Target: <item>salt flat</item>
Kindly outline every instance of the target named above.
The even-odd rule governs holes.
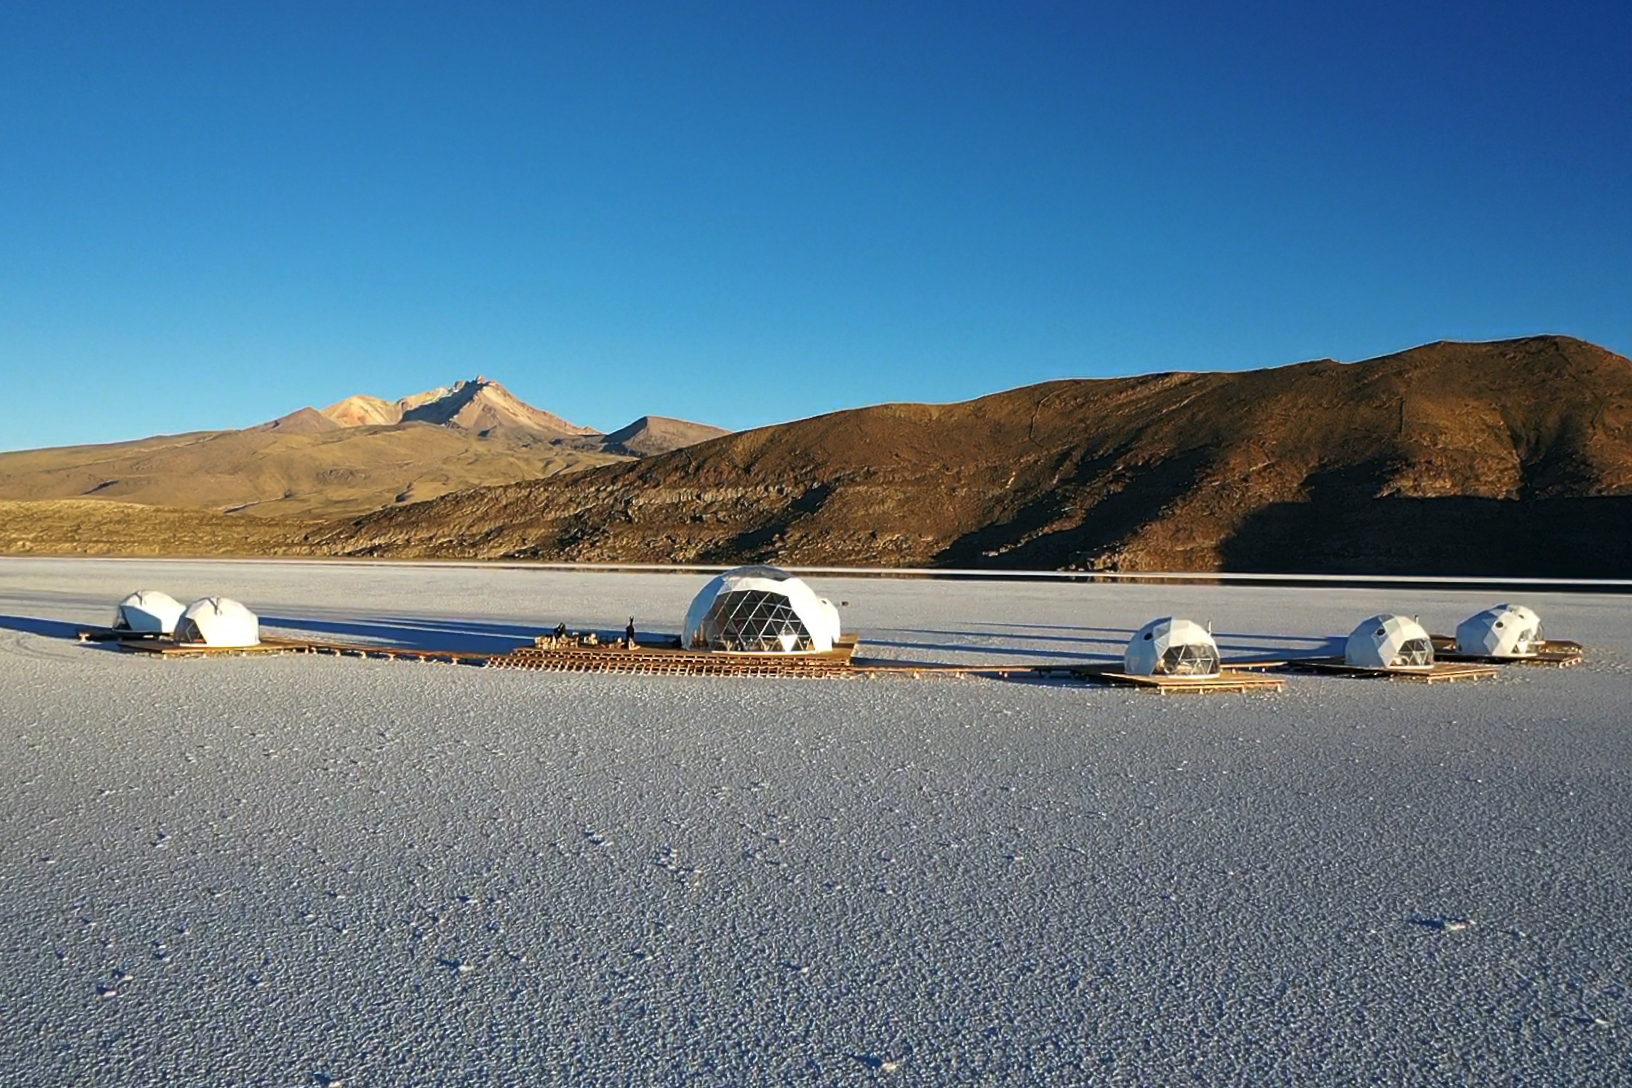
[[[1281,695],[1180,699],[1059,684],[966,679],[817,681],[551,675],[384,661],[299,657],[156,661],[71,642],[73,625],[108,622],[114,600],[136,587],[241,598],[281,632],[449,648],[505,649],[556,623],[673,632],[701,577],[352,564],[0,560],[0,1084],[1263,1084],[1612,1084],[1632,1081],[1632,597],[1526,593],[1553,635],[1587,643],[1585,668],[1511,670],[1486,684],[1431,686],[1294,676]],[[1373,611],[1409,611],[1440,632],[1497,597],[1484,593],[818,579],[870,656],[922,661],[1055,661],[1111,655],[1142,621],[1170,611],[1213,622],[1226,653],[1322,650]]]

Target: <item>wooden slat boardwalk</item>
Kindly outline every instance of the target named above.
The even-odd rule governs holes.
[[[1284,685],[1284,678],[1232,668],[1224,668],[1216,676],[1148,676],[1124,673],[1114,664],[1049,665],[1034,667],[1031,671],[1040,676],[1063,676],[1099,684],[1132,687],[1165,695],[1237,694],[1279,692]]]
[[[769,656],[619,648],[542,650],[535,648],[520,648],[507,654],[489,656],[487,666],[495,668],[543,671],[634,674],[639,675],[750,676],[840,676],[857,674],[847,656],[811,655]]]
[[[1348,665],[1341,656],[1315,658],[1293,658],[1286,661],[1284,667],[1291,670],[1329,673],[1364,678],[1432,684],[1494,677],[1500,671],[1498,667],[1484,664],[1436,661],[1431,667],[1424,669],[1380,669]]]

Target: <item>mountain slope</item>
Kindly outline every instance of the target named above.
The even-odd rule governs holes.
[[[88,498],[171,507],[191,507],[266,517],[336,517],[359,514],[393,504],[429,499],[459,489],[541,478],[664,451],[725,431],[653,416],[615,433],[616,440],[527,405],[495,382],[478,379],[392,401],[366,396],[353,396],[320,412],[308,407],[245,430],[202,432],[112,444],[0,453],[0,500],[26,501]]]
[[[339,426],[348,427],[392,425],[401,421],[403,409],[400,404],[367,395],[353,395],[324,409],[319,413]]]
[[[394,503],[430,498],[458,489],[538,478],[626,459],[598,452],[564,449],[535,433],[506,431],[483,435],[420,423],[341,429],[310,409],[246,430],[197,433],[98,446],[70,447],[0,454],[0,500],[51,500],[89,498],[170,507],[191,507],[261,516],[334,517],[358,514]],[[311,422],[314,415],[329,427]]]
[[[1558,336],[1487,344],[1438,343],[1355,365],[1324,361],[1243,373],[1173,374],[1110,380],[1053,382],[952,405],[884,405],[718,438],[658,457],[574,476],[474,491],[378,513],[313,536],[314,546],[342,554],[524,557],[581,560],[817,563],[1147,569],[1488,570],[1572,563],[1559,542],[1587,533],[1583,562],[1614,565],[1632,556],[1591,526],[1622,516],[1632,491],[1632,363],[1592,345]]]
[[[654,456],[731,433],[721,428],[657,416],[643,416],[626,426],[603,436],[601,446],[604,451],[640,457]]]

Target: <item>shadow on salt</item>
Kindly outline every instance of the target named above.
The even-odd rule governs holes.
[[[543,626],[397,617],[373,619],[339,620],[281,616],[262,616],[262,625],[319,640],[361,640],[371,644],[415,650],[467,653],[506,653],[518,646],[531,645],[534,638],[545,630]]]
[[[1133,628],[1090,627],[1050,627],[1045,625],[997,623],[964,630],[906,628],[890,629],[880,634],[941,636],[968,641],[924,641],[863,635],[863,642],[867,648],[886,648],[972,655],[1092,661],[1121,661]],[[1310,656],[1342,654],[1345,637],[1237,632],[1213,632],[1220,652],[1228,657],[1247,657],[1258,659],[1281,656]],[[991,628],[1022,629],[1039,633],[1018,634]]]
[[[20,616],[0,615],[0,629],[16,631],[21,633],[73,640],[77,639],[78,626],[74,624],[51,620]]]

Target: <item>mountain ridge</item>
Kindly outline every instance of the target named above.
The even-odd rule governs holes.
[[[581,470],[673,448],[676,444],[724,431],[690,423],[625,447],[603,448],[602,435],[521,402],[499,384],[480,378],[389,402],[369,396],[350,397],[321,412],[309,406],[240,430],[202,431],[121,442],[0,453],[0,501],[91,499],[269,517],[324,518],[359,514],[388,505],[428,499],[457,490]]]
[[[1447,569],[1459,547],[1478,563],[1524,569],[1538,561],[1513,533],[1491,528],[1491,518],[1533,514],[1545,502],[1576,530],[1596,539],[1590,526],[1573,521],[1585,500],[1632,495],[1632,363],[1582,340],[1543,336],[1473,345],[1444,341],[1353,364],[1325,360],[1233,373],[1183,372],[1115,379],[1054,381],[951,405],[884,404],[728,435],[642,461],[603,467],[579,477],[507,485],[369,515],[314,534],[313,544],[340,554],[610,561],[703,562],[774,561],[796,564],[1141,569]],[[1348,539],[1344,524],[1380,534],[1375,540]],[[1455,527],[1497,539],[1457,541]]]
[[[392,464],[397,441],[423,454],[427,442],[490,466],[492,451],[508,443],[538,454],[664,429],[662,417],[646,417],[610,436],[547,436],[504,425],[477,432],[423,422],[326,428],[307,410],[243,432],[204,432],[82,450],[73,491],[54,506],[23,502],[0,509],[0,550],[86,554],[267,554],[729,564],[973,567],[991,569],[1165,570],[1597,577],[1632,575],[1632,361],[1572,337],[1540,336],[1476,344],[1442,341],[1360,362],[1315,361],[1232,373],[1200,371],[1043,383],[953,404],[884,404],[715,437],[639,460],[609,454],[585,472],[456,489],[456,480],[431,478],[403,487],[367,513],[354,457],[326,465],[313,494],[346,499],[350,513],[273,499],[172,530],[181,512],[123,506],[132,486],[113,467],[139,472],[172,446],[193,458],[198,482],[230,486],[283,487],[262,447],[375,449],[374,466]],[[0,456],[0,500],[21,456],[48,460],[62,451]],[[265,515],[253,532],[231,528],[247,514]]]

